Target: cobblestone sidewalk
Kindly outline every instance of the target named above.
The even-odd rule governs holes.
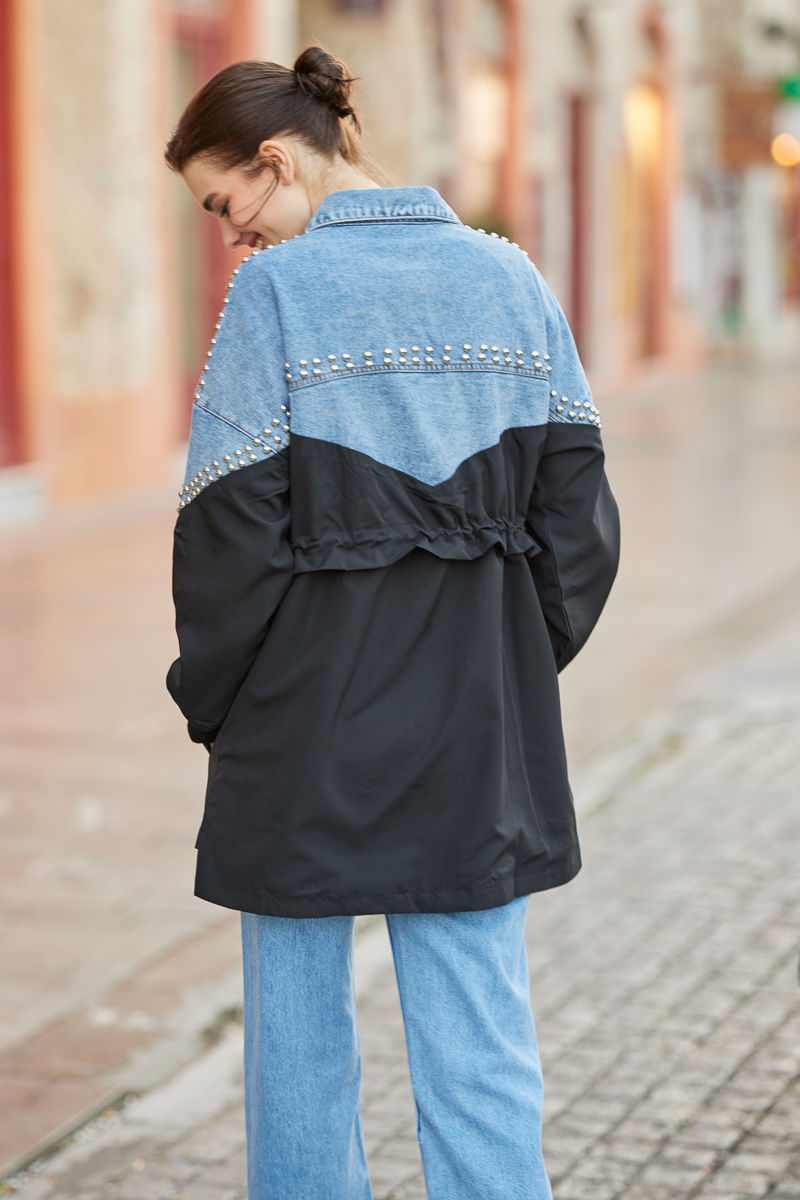
[[[584,867],[572,884],[531,898],[527,927],[533,1003],[545,1077],[545,1151],[556,1200],[668,1200],[672,1198],[800,1200],[800,992],[798,986],[800,710],[795,638],[745,667],[734,666],[673,710],[628,763],[607,797],[581,818]],[[7,1185],[22,1200],[161,1200],[244,1200],[245,1188],[239,1028],[233,1025],[209,1057],[172,1084],[92,1123],[72,1143]],[[360,991],[364,1126],[375,1200],[422,1200],[425,1196],[394,976],[388,956]]]

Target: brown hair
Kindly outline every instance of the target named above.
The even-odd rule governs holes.
[[[316,44],[301,51],[291,69],[273,62],[245,61],[228,66],[216,74],[198,91],[184,110],[163,154],[170,169],[180,172],[195,155],[208,154],[222,170],[252,162],[262,141],[279,135],[295,134],[311,149],[330,159],[338,154],[353,166],[361,160],[360,144],[361,124],[348,98],[353,80],[344,63]]]

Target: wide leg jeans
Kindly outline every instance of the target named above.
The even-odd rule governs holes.
[[[531,1005],[524,933],[528,895],[499,907],[471,912],[386,914],[401,1007],[417,1120],[417,1135],[429,1200],[552,1200],[541,1148],[542,1073]],[[360,1102],[361,1063],[353,975],[353,916],[290,918],[241,913],[244,984],[244,1080],[249,1200],[373,1200],[363,1141]]]

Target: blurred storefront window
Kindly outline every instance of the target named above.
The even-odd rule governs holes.
[[[659,253],[663,232],[664,176],[665,159],[664,98],[661,89],[647,81],[630,86],[623,101],[623,121],[626,149],[626,294],[628,313],[635,318],[636,342],[634,353],[641,357],[652,356],[660,352],[658,299],[661,279]]]
[[[464,170],[473,221],[481,226],[502,234],[507,232],[507,224],[503,217],[504,203],[501,193],[505,159],[509,151],[508,139],[510,100],[509,54],[508,43],[509,23],[508,6],[500,0],[478,0],[474,14],[476,25],[474,44],[475,55],[465,93],[468,162]]]
[[[779,221],[781,228],[779,262],[780,280],[784,305],[788,308],[800,308],[800,74],[778,80],[776,89],[783,102],[776,107],[773,125],[774,136],[771,145],[772,158],[781,168],[778,181],[778,197]]]
[[[585,10],[576,14],[569,27],[575,67],[569,90],[565,92],[569,191],[569,287],[565,294],[567,314],[580,355],[587,355],[590,331],[590,296],[593,283],[592,241],[594,234],[592,223],[594,205],[592,196],[596,127],[595,99],[598,92],[597,64],[598,54],[593,28]]]
[[[585,94],[573,93],[567,97],[568,111],[569,164],[570,184],[570,270],[568,311],[572,330],[579,352],[585,351],[587,335],[587,281],[590,234],[588,221],[590,208],[588,198],[591,185],[590,176],[591,159],[590,152],[591,101]]]
[[[716,235],[718,291],[715,308],[718,314],[719,326],[718,332],[725,337],[737,336],[742,332],[743,312],[744,271],[743,252],[745,235],[744,222],[742,176],[737,171],[720,169],[715,188]]]
[[[800,307],[800,166],[795,165],[785,168],[781,182],[781,211],[783,223],[783,234],[782,243],[784,250],[781,261],[784,302],[788,305]]]

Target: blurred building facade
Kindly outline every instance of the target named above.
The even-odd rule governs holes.
[[[302,47],[316,41],[343,58],[359,80],[354,92],[365,129],[365,147],[388,184],[428,183],[439,189],[467,223],[509,235],[537,261],[568,315],[596,395],[612,405],[614,388],[667,372],[678,377],[721,346],[759,354],[790,353],[800,333],[800,166],[775,162],[771,141],[781,129],[800,138],[792,80],[800,74],[800,0],[215,0],[0,0],[0,518],[140,493],[173,479],[188,429],[191,397],[233,260],[220,247],[215,221],[200,212],[161,161],[165,141],[186,99],[221,65],[246,57],[291,63]]]

